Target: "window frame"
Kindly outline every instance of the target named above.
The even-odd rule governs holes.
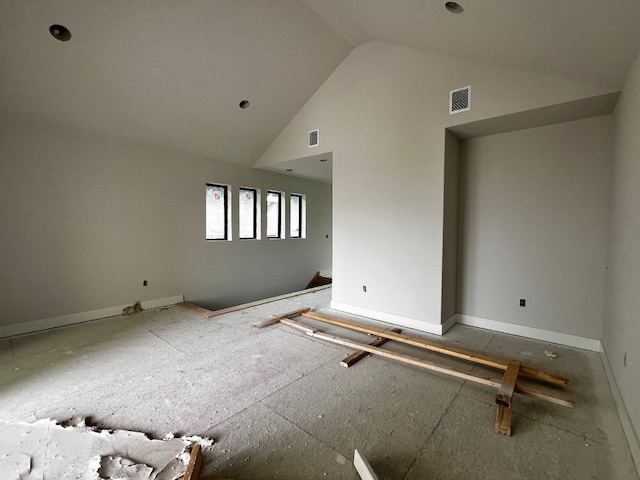
[[[208,233],[207,228],[208,220],[206,210],[208,198],[205,194],[205,240],[218,242],[221,241],[231,241],[231,233],[230,222],[231,218],[229,193],[230,187],[229,185],[206,182],[205,192],[207,195],[208,191],[209,187],[213,187],[223,189],[224,226],[224,238],[208,238]]]
[[[295,193],[290,193],[289,212],[289,234],[290,238],[295,239],[301,239],[306,237],[303,233],[304,217],[304,195]],[[298,206],[297,210],[298,218],[298,233],[296,236],[293,232],[294,225],[293,222],[293,217],[292,213],[294,209],[293,206],[293,201],[294,197],[298,199]]]
[[[238,207],[238,236],[239,240],[255,240],[260,238],[259,227],[259,193],[257,188],[247,187],[239,187],[239,191],[238,198],[239,202]],[[245,237],[241,236],[241,204],[240,200],[244,192],[253,192],[253,236],[249,237]]]
[[[265,198],[266,204],[267,213],[266,224],[266,239],[282,239],[284,231],[284,205],[283,201],[284,193],[280,191],[274,190],[267,190],[266,199]],[[278,229],[276,237],[269,235],[269,212],[268,208],[269,202],[269,196],[272,194],[276,194],[278,197],[278,210],[277,208],[278,216],[277,229]]]

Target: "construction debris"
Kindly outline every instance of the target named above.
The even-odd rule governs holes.
[[[61,479],[94,480],[125,479],[148,480],[198,480],[201,461],[201,444],[181,438],[158,440],[148,438],[144,433],[121,430],[111,431],[85,426],[65,426],[48,418],[31,423],[0,424],[2,435],[0,439],[0,479]]]
[[[517,360],[508,361],[448,346],[416,337],[405,335],[393,330],[386,330],[363,324],[312,313],[296,311],[269,319],[251,326],[262,327],[279,322],[303,331],[309,336],[359,350],[356,354],[360,355],[366,352],[477,383],[497,388],[496,402],[497,408],[495,432],[511,436],[511,422],[513,403],[513,394],[516,393],[570,408],[574,406],[573,399],[516,382],[519,375],[556,386],[565,386],[569,380],[559,375],[524,366]],[[498,369],[504,370],[503,378],[495,378],[478,375],[418,358],[385,350],[376,345],[383,338],[393,340]],[[291,319],[300,315],[312,319],[366,333],[379,335],[380,339],[369,345],[324,333],[310,326]]]
[[[140,300],[139,302],[138,300],[134,305],[126,307],[122,310],[124,315],[129,315],[143,311]]]

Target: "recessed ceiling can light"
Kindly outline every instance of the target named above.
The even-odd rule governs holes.
[[[248,108],[249,104],[249,101],[247,100],[243,100],[239,103],[239,107],[242,109],[244,109]]]
[[[446,2],[445,5],[446,9],[451,12],[456,14],[460,14],[464,11],[463,7],[459,4],[455,2]]]
[[[49,27],[50,34],[55,38],[60,41],[67,41],[71,39],[71,34],[69,30],[65,27],[57,24],[54,24]]]

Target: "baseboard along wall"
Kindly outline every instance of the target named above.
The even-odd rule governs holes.
[[[61,327],[114,316],[122,315],[123,309],[130,305],[122,305],[91,311],[78,313],[28,322],[0,327],[0,338],[10,337],[25,334]],[[175,296],[158,299],[143,301],[141,303],[143,309],[152,309],[174,304],[184,301],[184,295]]]

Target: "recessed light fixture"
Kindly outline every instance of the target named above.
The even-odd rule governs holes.
[[[455,2],[445,2],[445,6],[447,10],[453,13],[458,14],[462,13],[464,11],[463,7],[459,4]]]
[[[67,41],[71,39],[71,34],[69,30],[65,27],[57,24],[54,24],[49,27],[50,34],[55,38],[60,41]]]
[[[324,158],[319,160],[322,162],[326,162],[329,160],[325,158]]]
[[[247,100],[243,100],[239,103],[239,107],[242,109],[244,109],[248,108],[249,104],[249,101]]]

